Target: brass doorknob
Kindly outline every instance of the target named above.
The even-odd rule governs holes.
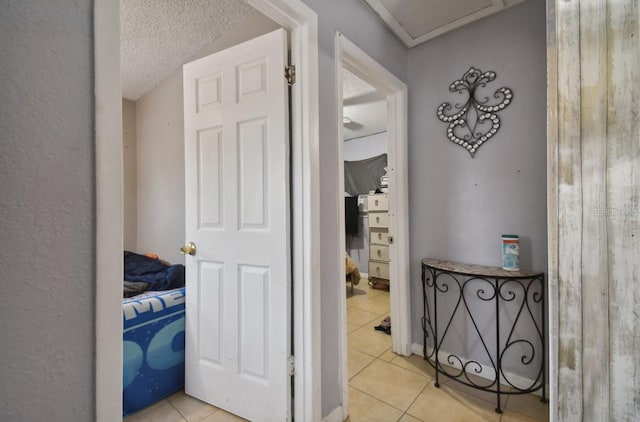
[[[188,244],[180,248],[180,253],[184,255],[188,254],[189,255],[195,255],[196,251],[196,247],[195,243],[191,242],[188,243]]]

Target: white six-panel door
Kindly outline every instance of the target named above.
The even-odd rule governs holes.
[[[185,157],[186,177],[186,242],[195,242],[196,254],[186,257],[186,393],[197,398],[254,421],[285,421],[290,419],[290,381],[287,364],[290,348],[290,258],[288,102],[284,70],[287,44],[285,31],[281,29],[185,65],[184,70]]]

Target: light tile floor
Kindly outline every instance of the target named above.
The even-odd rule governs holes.
[[[415,355],[408,357],[399,356],[391,351],[391,336],[374,329],[389,312],[389,292],[370,288],[364,278],[351,295],[349,287],[347,291],[347,309],[350,422],[469,422],[482,421],[505,422],[548,422],[548,405],[541,403],[538,397],[531,395],[506,396],[503,400],[503,415],[495,413],[495,395],[468,388],[448,379],[441,380],[441,388],[434,387],[433,371],[421,356]],[[232,422],[245,420],[188,396],[182,390],[148,408],[125,418],[123,422]]]
[[[367,280],[363,278],[352,294],[347,287],[347,315],[350,422],[466,422],[483,421],[506,422],[548,422],[548,405],[543,403],[535,395],[507,395],[502,399],[503,415],[495,413],[495,394],[472,389],[447,378],[440,381],[441,388],[434,387],[433,369],[421,356],[415,355],[407,357],[397,355],[391,351],[391,336],[374,329],[389,313],[389,291],[369,288]]]
[[[123,422],[234,422],[247,421],[241,418],[184,394],[184,391],[179,391],[165,399],[141,411],[124,418]]]

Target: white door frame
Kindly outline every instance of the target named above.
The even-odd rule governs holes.
[[[291,34],[291,63],[296,66],[297,82],[292,89],[291,107],[292,111],[291,151],[292,173],[292,275],[294,291],[292,315],[294,321],[293,342],[296,358],[294,417],[300,421],[319,421],[321,413],[320,326],[319,239],[319,171],[318,124],[319,120],[317,14],[299,0],[246,0],[249,4],[286,29]],[[121,287],[114,281],[122,279],[123,223],[122,105],[120,75],[120,6],[117,0],[95,0],[94,9],[95,124],[96,162],[96,421],[111,422],[122,418],[122,372],[116,368],[122,368],[122,316]]]
[[[388,166],[389,184],[392,188],[389,193],[389,230],[394,239],[393,246],[390,250],[390,278],[394,284],[390,294],[391,319],[393,323],[392,338],[392,350],[396,353],[407,356],[411,354],[410,307],[409,293],[410,284],[408,213],[407,113],[407,86],[339,32],[335,34],[335,47],[336,97],[337,101],[336,122],[338,129],[338,155],[339,171],[338,176],[339,232],[337,249],[339,256],[336,280],[344,284],[345,265],[344,250],[345,241],[344,190],[344,169],[343,100],[343,68],[367,82],[385,95],[387,100]],[[339,288],[339,311],[341,346],[340,369],[342,381],[342,402],[343,420],[348,414],[348,378],[346,297],[344,288]]]

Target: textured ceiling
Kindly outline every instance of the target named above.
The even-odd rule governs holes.
[[[121,0],[121,72],[123,97],[134,101],[152,89],[224,34],[246,17],[253,9],[242,0]],[[386,131],[386,102],[384,96],[374,88],[345,70],[344,85],[344,115],[352,121],[344,125],[344,136],[346,140]],[[442,25],[447,25],[458,14],[464,15],[498,0],[364,0],[370,4],[375,1],[389,8],[404,21],[408,29],[414,36]],[[502,0],[507,6],[524,0]]]
[[[210,44],[253,9],[242,0],[121,0],[121,72],[123,97],[132,100],[136,100],[178,69],[199,51]]]
[[[384,95],[375,88],[345,69],[343,75],[343,116],[348,118],[350,121],[343,124],[345,140],[353,139],[386,131],[386,99]]]

